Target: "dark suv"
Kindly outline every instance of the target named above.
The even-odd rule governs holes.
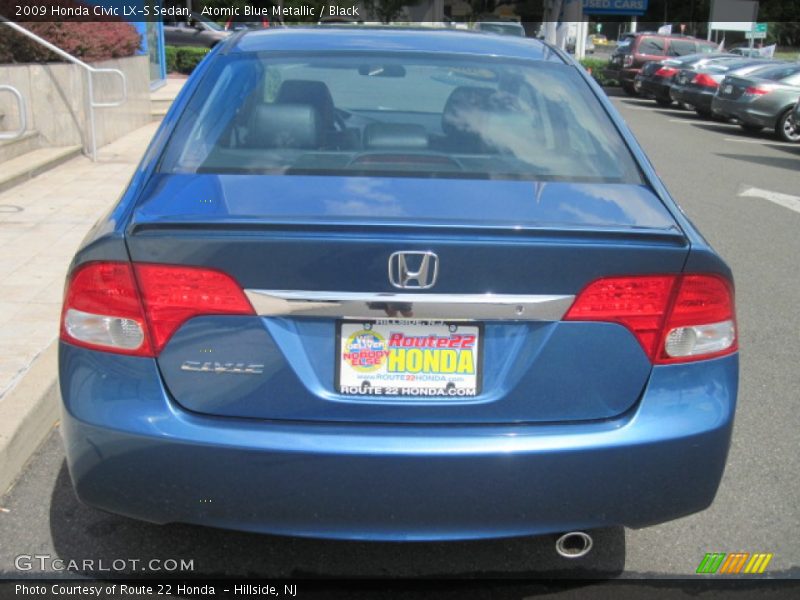
[[[608,78],[617,80],[625,92],[631,95],[637,95],[634,85],[634,80],[644,64],[650,61],[659,61],[667,58],[707,52],[711,53],[717,50],[717,44],[696,38],[678,35],[662,35],[654,33],[642,32],[644,33],[628,34],[621,39],[612,55],[605,74]]]

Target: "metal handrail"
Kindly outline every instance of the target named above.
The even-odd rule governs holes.
[[[120,106],[127,101],[127,78],[121,70],[110,68],[97,68],[90,65],[73,56],[32,32],[0,15],[0,22],[33,40],[64,59],[86,70],[87,78],[89,113],[90,137],[91,156],[93,161],[97,161],[97,150],[96,129],[94,108],[107,108]],[[119,77],[122,84],[122,99],[110,102],[95,102],[93,75],[98,73],[110,73]]]
[[[27,129],[27,111],[25,101],[21,93],[15,87],[8,85],[0,85],[0,92],[6,91],[16,96],[19,114],[19,126],[18,130],[10,132],[0,132],[0,140],[14,140],[23,136]]]

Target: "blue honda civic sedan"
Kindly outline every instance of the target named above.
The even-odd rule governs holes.
[[[238,33],[216,47],[191,76],[173,105],[116,207],[94,227],[73,260],[67,280],[60,332],[60,380],[67,461],[77,495],[90,506],[155,523],[180,522],[265,533],[361,540],[444,540],[558,534],[564,556],[581,556],[590,547],[592,529],[610,526],[644,527],[708,508],[721,480],[731,437],[739,374],[732,273],[668,195],[642,150],[601,89],[569,56],[537,40],[467,32],[405,29],[289,28]]]

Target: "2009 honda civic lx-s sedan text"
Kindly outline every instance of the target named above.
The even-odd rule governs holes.
[[[62,428],[72,481],[81,500],[97,508],[156,523],[179,522],[289,535],[372,540],[440,540],[562,533],[611,526],[643,527],[699,511],[711,504],[723,474],[733,423],[738,377],[737,337],[731,271],[680,211],[604,93],[570,57],[538,41],[472,32],[390,29],[291,28],[242,33],[217,46],[192,75],[165,119],[126,191],[112,212],[94,227],[72,262],[66,288],[60,335],[60,383],[64,408]]]

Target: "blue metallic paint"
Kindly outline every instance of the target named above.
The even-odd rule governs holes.
[[[151,522],[182,522],[269,533],[349,539],[388,540],[432,540],[514,536],[618,525],[641,527],[703,510],[714,497],[726,458],[736,401],[737,355],[699,363],[655,367],[643,397],[636,407],[614,419],[572,424],[528,425],[385,425],[308,423],[211,417],[184,411],[168,397],[153,359],[105,355],[61,343],[63,425],[69,467],[79,497],[91,505]]]
[[[82,500],[104,509],[155,522],[179,521],[254,531],[352,539],[455,539],[533,534],[610,525],[645,526],[702,510],[712,501],[724,468],[736,404],[738,355],[702,362],[654,367],[642,395],[626,412],[602,420],[540,424],[435,424],[315,423],[207,416],[187,411],[175,402],[165,388],[155,360],[99,353],[60,343],[60,377],[64,413],[62,425],[70,473]],[[677,244],[674,231],[662,230],[657,246],[672,247],[664,271],[712,271],[730,277],[730,271],[674,203],[636,140],[601,88],[568,55],[533,41],[494,36],[428,32],[410,35],[382,32],[360,35],[357,44],[382,51],[439,51],[448,43],[447,51],[563,61],[579,70],[639,163],[647,185],[660,202],[645,219],[652,226],[663,208],[678,227],[682,239]],[[135,209],[141,226],[155,228],[136,235],[158,237],[160,233],[192,238],[192,228],[171,230],[156,211],[157,195],[148,200],[157,160],[180,115],[217,54],[273,47],[342,48],[342,38],[324,28],[301,40],[285,32],[239,36],[217,46],[199,66],[173,104],[117,206],[90,232],[72,267],[90,260],[123,260],[129,256],[126,242]],[[647,244],[630,236],[637,229],[615,232],[604,219],[631,219],[624,225],[641,225],[641,214],[629,209],[632,198],[650,192],[631,190],[632,196],[597,208],[580,228],[583,243],[630,245],[640,250],[656,242],[655,228],[646,232]],[[521,242],[515,235],[465,229],[443,236],[456,243],[471,236],[488,245],[501,242],[507,252]],[[444,228],[425,234],[390,228],[389,232],[414,244],[441,238]],[[299,231],[278,223],[272,234],[287,250]],[[194,249],[197,264],[214,260],[225,248],[209,250],[199,243]],[[169,246],[163,239],[141,256],[168,259]],[[558,288],[578,285],[563,269],[555,269]],[[371,237],[357,226],[346,232],[360,242]],[[233,202],[235,220],[248,216],[245,204]],[[270,279],[244,269],[237,277],[262,281]],[[318,227],[304,226],[312,236],[333,234]],[[551,220],[559,215],[554,204],[542,216]],[[226,181],[206,191],[231,188]],[[315,186],[314,178],[304,178],[303,185]],[[202,215],[189,211],[188,222]],[[507,182],[506,193],[519,183]]]
[[[242,317],[197,317],[183,326],[157,359],[166,386],[174,399],[189,410],[200,413],[242,417],[296,420],[414,423],[490,423],[566,421],[609,418],[625,411],[638,399],[652,368],[640,345],[626,329],[616,324],[575,322],[557,323],[486,323],[484,330],[483,387],[478,397],[439,400],[374,398],[340,395],[333,389],[335,357],[335,324],[334,320]],[[185,360],[256,363],[265,365],[261,375],[186,372],[179,368]]]

